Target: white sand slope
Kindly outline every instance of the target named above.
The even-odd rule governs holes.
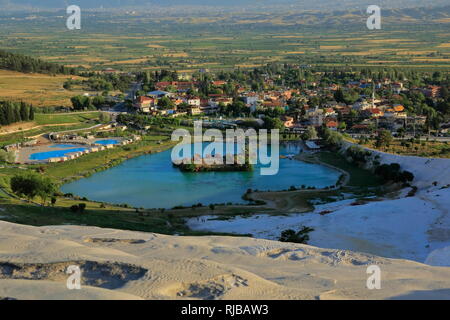
[[[341,250],[321,249],[305,245],[287,244],[261,239],[222,237],[180,237],[88,227],[69,226],[37,227],[18,225],[0,221],[0,297],[23,299],[232,299],[342,299],[429,298],[450,299],[450,268],[433,267],[410,261],[389,259]],[[80,265],[82,273],[82,290],[68,290],[65,286],[67,275],[63,272],[71,264]],[[366,289],[367,267],[374,264],[381,268],[381,290]]]
[[[328,248],[343,249],[372,254],[384,257],[406,259],[442,266],[450,266],[450,250],[442,249],[450,246],[450,188],[440,190],[419,192],[416,196],[391,200],[372,202],[364,205],[354,206],[348,205],[355,200],[346,200],[317,206],[314,212],[284,216],[256,215],[249,217],[238,217],[228,220],[206,219],[206,223],[195,219],[189,219],[188,224],[192,230],[207,230],[217,232],[231,232],[245,234],[251,233],[254,237],[274,240],[279,238],[282,231],[288,229],[298,230],[303,226],[313,227],[315,231],[311,232],[309,244],[314,246]],[[331,212],[325,215],[319,215],[324,211]]]
[[[316,229],[311,234],[309,244],[319,247],[351,250],[392,258],[408,259],[438,266],[450,266],[450,187],[450,159],[412,157],[395,155],[373,150],[373,161],[378,154],[380,163],[398,163],[403,170],[411,171],[415,177],[412,183],[418,190],[414,197],[405,197],[409,190],[405,189],[401,198],[375,202],[358,206],[350,206],[355,200],[346,200],[317,206],[313,212],[284,216],[254,215],[250,217],[238,217],[228,220],[213,219],[207,217],[201,221],[195,218],[188,220],[188,226],[194,230],[244,234],[251,234],[255,237],[273,240],[278,239],[282,231],[288,229],[299,230],[303,225]],[[345,142],[344,149],[353,144]],[[325,211],[330,213],[326,215],[319,215]]]
[[[429,158],[414,156],[405,156],[392,154],[366,148],[368,150],[372,152],[372,160],[377,156],[379,157],[378,161],[385,164],[398,163],[402,169],[412,172],[415,177],[412,184],[418,187],[419,189],[432,188],[434,181],[438,183],[437,187],[441,187],[450,184],[450,159],[446,158]],[[342,151],[355,144],[348,142],[344,142]]]

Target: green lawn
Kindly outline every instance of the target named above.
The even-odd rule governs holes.
[[[74,213],[67,207],[41,207],[24,203],[4,203],[0,195],[0,204],[2,219],[9,222],[36,226],[57,225],[71,224],[74,225],[85,225],[106,228],[167,234],[194,235],[200,236],[209,235],[226,235],[218,233],[198,232],[189,230],[185,224],[183,219],[177,216],[154,212],[150,213],[146,212],[140,213],[133,210],[120,210],[112,208],[100,209],[102,208],[93,208],[88,202],[88,209],[83,213]]]
[[[89,121],[98,120],[101,112],[90,112],[88,113],[80,113],[58,114],[43,114],[39,113],[35,114],[35,122],[39,125],[59,124],[72,123],[83,123]]]

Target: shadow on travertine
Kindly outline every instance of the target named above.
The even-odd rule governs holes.
[[[122,287],[128,282],[141,278],[146,274],[148,270],[134,265],[116,262],[77,261],[71,261],[69,262],[41,263],[22,263],[0,262],[0,279],[42,280],[59,281],[66,281],[67,277],[66,271],[69,266],[74,265],[78,266],[83,272],[83,276],[81,280],[83,285],[108,289],[116,289]]]

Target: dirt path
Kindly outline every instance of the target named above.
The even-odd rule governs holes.
[[[71,126],[79,124],[79,122],[75,122],[73,123],[60,123],[52,124],[38,125],[27,128],[24,130],[22,129],[21,131],[20,129],[4,132],[0,132],[0,135],[7,135],[17,133],[25,133],[25,132],[40,128],[56,126]]]

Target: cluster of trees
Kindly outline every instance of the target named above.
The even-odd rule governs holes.
[[[129,88],[133,79],[132,75],[126,74],[107,74],[94,73],[90,74],[84,74],[89,78],[86,80],[70,79],[65,82],[63,86],[66,90],[71,90],[75,85],[83,86],[86,90],[97,91],[101,91],[106,93],[110,91],[117,90],[122,92],[126,92]]]
[[[379,166],[375,169],[375,174],[379,175],[380,176],[386,181],[399,182],[406,183],[410,182],[414,180],[414,176],[411,172],[407,171],[402,171],[400,165],[396,163],[391,163],[393,164],[383,164]]]
[[[340,88],[334,93],[334,98],[338,103],[353,104],[360,98],[360,92],[356,89],[344,91]]]
[[[362,147],[357,145],[353,145],[348,148],[347,149],[345,153],[347,157],[351,158],[352,162],[359,166],[362,166],[367,163],[368,158],[373,154],[368,150],[367,150]]]
[[[232,104],[226,106],[225,104],[221,103],[219,105],[219,113],[222,114],[226,116],[232,117],[249,116],[250,114],[250,108],[247,107],[242,101],[238,100],[234,100]]]
[[[0,125],[7,125],[23,121],[30,121],[34,120],[34,109],[32,105],[27,104],[23,102],[18,103],[9,101],[0,101]]]
[[[277,117],[275,118],[266,116],[263,120],[264,120],[264,123],[263,128],[270,130],[275,129],[279,129],[280,131],[284,129],[284,125],[282,121],[278,118]]]
[[[31,172],[27,173],[22,175],[16,175],[11,178],[10,183],[11,190],[17,195],[26,198],[30,201],[37,197],[40,197],[44,206],[48,198],[53,196],[57,190],[56,186],[50,178]]]
[[[0,69],[4,69],[26,73],[34,73],[57,74],[76,74],[76,69],[72,68],[68,68],[64,66],[48,62],[28,56],[20,54],[11,53],[0,49]]]
[[[321,130],[320,134],[322,138],[325,145],[332,148],[338,148],[342,145],[343,139],[343,135],[338,132],[331,130],[327,128],[321,128]]]
[[[107,104],[105,97],[101,96],[90,97],[81,95],[79,95],[71,98],[72,106],[74,110],[93,110],[98,109]]]
[[[180,125],[181,121],[180,119],[176,118],[159,117],[157,116],[151,117],[146,115],[134,114],[122,114],[117,115],[116,122],[126,125],[130,127],[136,127],[141,128],[152,125],[157,126],[163,127],[166,125],[173,125],[177,126]]]
[[[313,140],[318,139],[318,134],[314,126],[309,126],[306,131],[301,136],[302,140],[306,141],[309,140]]]
[[[165,81],[178,81],[179,79],[178,75],[176,71],[166,70],[162,70],[158,71],[158,70],[153,72],[149,71],[142,72],[137,74],[137,79],[142,82],[143,86],[143,91],[146,92],[155,90],[155,84],[156,82]]]

